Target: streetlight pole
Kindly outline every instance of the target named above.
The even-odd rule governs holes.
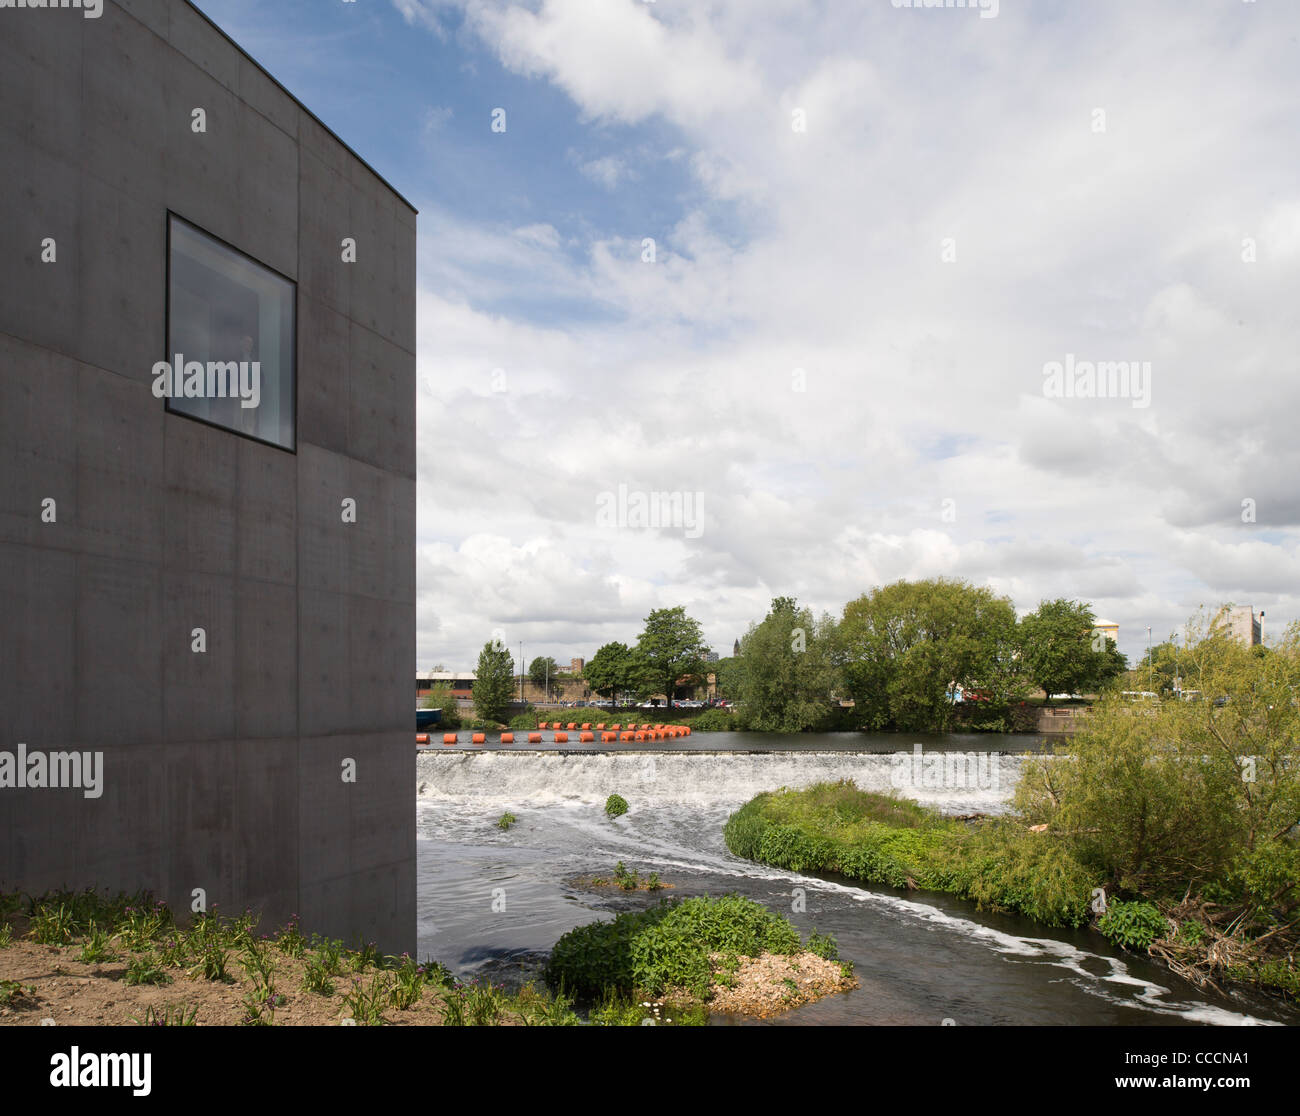
[[[1148,638],[1149,685],[1152,691],[1154,691],[1154,682],[1153,678],[1154,672],[1154,667],[1151,640],[1151,634],[1152,630],[1151,626],[1147,626]]]
[[[520,655],[520,703],[523,704],[524,700],[524,663],[522,651],[522,642],[521,640],[519,645]]]

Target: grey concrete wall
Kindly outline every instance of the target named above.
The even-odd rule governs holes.
[[[74,789],[0,789],[0,889],[148,888],[186,912],[195,887],[223,911],[260,908],[266,925],[299,913],[306,929],[415,952],[415,829],[410,677],[414,661],[415,405],[415,211],[184,0],[109,0],[96,21],[75,10],[0,10],[0,411],[0,750],[103,750],[105,793],[93,801]],[[152,367],[165,353],[166,232],[169,209],[297,282],[297,449],[293,454],[170,413],[151,391]],[[192,628],[207,629],[207,653],[191,652]],[[357,238],[357,263],[342,262],[340,241]],[[206,109],[207,133],[191,131],[192,108]],[[341,500],[357,500],[357,523],[343,523]],[[41,262],[44,237],[56,240],[57,262]],[[56,500],[57,522],[41,522],[43,499]],[[343,760],[356,760],[356,783],[341,781]]]

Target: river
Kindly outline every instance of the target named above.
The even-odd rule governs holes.
[[[710,733],[620,752],[549,745],[543,749],[462,746],[424,750],[417,756],[419,954],[437,959],[464,977],[484,976],[514,984],[538,973],[551,944],[568,929],[647,903],[646,893],[582,890],[573,879],[592,874],[610,877],[617,860],[644,874],[655,870],[681,896],[738,892],[787,915],[805,934],[814,928],[837,937],[841,956],[854,962],[861,987],[785,1013],[775,1021],[785,1025],[858,1024],[965,1025],[1160,1025],[1300,1023],[1298,1011],[1254,992],[1222,994],[1198,989],[1159,966],[1116,949],[1094,932],[1047,929],[1016,916],[995,915],[962,900],[774,869],[736,858],[725,847],[721,833],[728,814],[759,791],[849,777],[865,790],[898,790],[950,814],[1004,811],[1027,753],[1043,749],[1042,737],[827,734],[786,736]],[[602,807],[610,792],[628,799],[629,814],[609,820]],[[519,819],[508,831],[494,824],[507,809]],[[714,1015],[713,1024],[748,1024],[756,1021]]]

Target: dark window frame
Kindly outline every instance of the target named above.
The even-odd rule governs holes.
[[[298,332],[300,297],[298,281],[234,245],[168,207],[165,211],[165,239],[164,314],[163,331],[165,351],[162,360],[170,364],[174,355],[171,344],[171,311],[172,233],[173,221],[179,222],[208,238],[226,250],[290,284],[293,291],[293,319],[290,339],[291,369],[293,380],[293,399],[292,446],[244,432],[199,416],[172,409],[170,396],[163,399],[165,413],[204,425],[231,435],[297,456],[299,437],[298,421],[299,417]]]

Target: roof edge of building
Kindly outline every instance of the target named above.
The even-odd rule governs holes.
[[[279,89],[319,125],[349,153],[368,170],[400,201],[414,214],[418,215],[419,210],[362,156],[344,140],[228,33],[222,28],[192,0],[183,0],[192,10],[256,67]]]

